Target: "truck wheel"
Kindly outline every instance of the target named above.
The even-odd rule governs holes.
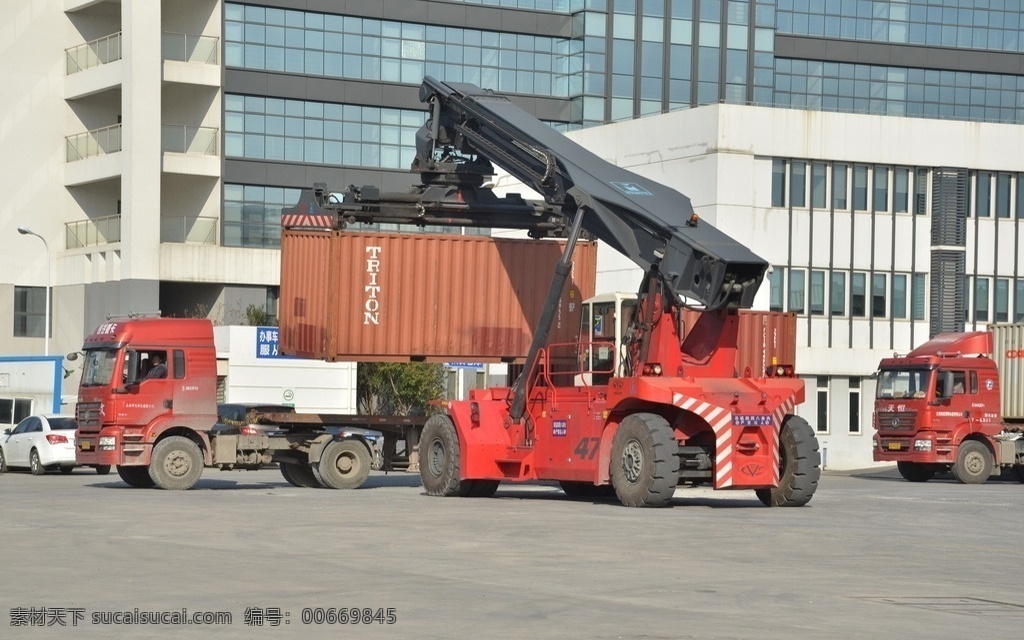
[[[429,418],[424,427],[420,441],[420,474],[423,485],[428,495],[437,496],[467,496],[473,487],[472,481],[460,480],[460,447],[456,430],[450,418],[445,415],[434,415]]]
[[[755,492],[760,501],[766,506],[775,507],[780,506],[789,507],[802,506],[809,502],[816,490],[820,474],[820,456],[818,442],[813,430],[805,420],[792,414],[784,422],[781,429],[779,442],[780,452],[779,486],[771,489],[760,489]]]
[[[96,465],[95,468],[97,475],[106,475],[110,473],[111,469],[111,465]]]
[[[46,470],[41,463],[37,449],[32,449],[30,453],[30,462],[29,460],[31,474],[39,476],[45,474]]]
[[[607,498],[615,496],[615,488],[611,485],[596,485],[590,482],[574,481],[559,481],[559,485],[563,491],[568,497],[576,499],[592,499]]]
[[[897,468],[901,476],[908,481],[917,483],[926,482],[934,477],[936,470],[934,466],[926,464],[903,461],[897,461]]]
[[[655,414],[639,413],[627,416],[620,425],[613,440],[611,464],[611,479],[616,494],[623,505],[634,507],[655,507],[667,505],[673,496],[678,480],[678,444],[673,431],[664,418]]]
[[[150,476],[148,466],[125,466],[117,465],[117,472],[120,478],[127,484],[132,487],[139,488],[149,488],[154,486],[154,482]]]
[[[203,468],[203,457],[199,446],[187,437],[179,436],[170,436],[158,442],[154,448],[149,473],[156,486],[166,490],[186,490],[192,488],[200,478]]]
[[[280,467],[281,473],[285,480],[294,486],[305,488],[319,488],[323,486],[318,480],[312,469],[308,464],[288,462],[281,462]]]
[[[368,476],[372,463],[372,459],[366,445],[358,440],[349,439],[331,442],[323,451],[319,465],[320,479],[326,487],[334,489],[355,489],[362,485]]]
[[[993,465],[992,455],[984,444],[975,440],[967,440],[960,443],[956,460],[952,468],[953,475],[962,484],[980,484],[985,482],[992,473]]]

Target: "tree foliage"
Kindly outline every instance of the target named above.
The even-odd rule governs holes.
[[[444,399],[446,389],[446,373],[443,365],[430,363],[360,363],[358,367],[357,384],[357,399],[361,413],[373,415],[400,415],[415,416],[428,415],[436,411],[436,405],[430,405],[431,401]]]

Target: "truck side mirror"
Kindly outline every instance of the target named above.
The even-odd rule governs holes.
[[[942,399],[950,398],[953,394],[954,378],[952,371],[940,371],[940,385],[936,393],[937,398]]]

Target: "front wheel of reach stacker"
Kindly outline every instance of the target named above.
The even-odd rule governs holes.
[[[473,488],[474,482],[460,479],[460,446],[455,426],[449,417],[444,415],[434,415],[429,418],[424,427],[420,441],[420,474],[422,483],[429,496],[468,496]]]
[[[369,450],[365,444],[358,440],[341,440],[332,442],[324,449],[319,465],[320,478],[326,487],[334,489],[355,489],[362,485],[370,473],[372,459]]]
[[[767,506],[802,506],[809,502],[815,491],[820,477],[820,455],[818,442],[813,430],[807,422],[798,416],[790,415],[783,423],[779,437],[779,454],[780,460],[779,485],[771,489],[760,489],[755,492],[760,501]]]
[[[181,436],[169,436],[157,443],[153,450],[152,458],[149,470],[150,476],[157,487],[167,490],[186,490],[194,486],[201,476],[203,468],[203,458],[201,450],[197,444],[188,438]]]

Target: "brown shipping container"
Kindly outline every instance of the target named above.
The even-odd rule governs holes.
[[[740,310],[739,315],[738,340],[736,374],[742,377],[763,377],[768,365],[796,365],[796,313],[747,310]],[[685,331],[695,322],[699,312],[684,309],[683,322]],[[798,366],[795,373],[800,374]]]
[[[279,336],[281,351],[287,355],[330,360],[380,361],[515,362],[526,357],[564,242],[429,234],[388,234],[286,229],[282,234]],[[597,243],[581,241],[575,249],[572,275],[562,294],[548,343],[575,342],[578,338],[582,301],[595,293]]]

